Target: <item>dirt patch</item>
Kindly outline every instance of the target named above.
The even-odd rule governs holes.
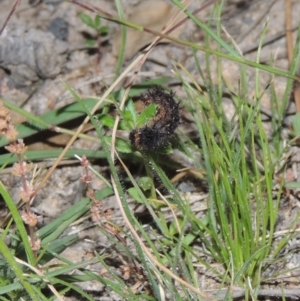
[[[99,37],[96,32],[80,20],[80,12],[88,13],[82,8],[69,2],[57,1],[22,1],[0,38],[0,97],[31,113],[41,115],[75,102],[64,84],[68,83],[82,97],[99,97],[113,81],[120,45],[121,32],[118,25],[105,20],[101,21],[103,26],[108,26],[110,30],[107,36]],[[270,1],[242,1],[227,1],[221,18],[224,29],[223,35],[236,41],[236,49],[244,54],[245,59],[256,60],[261,34],[267,23],[267,27],[259,60],[284,70],[288,69],[285,33],[284,0]],[[84,194],[84,186],[79,181],[82,171],[76,159],[64,162],[53,174],[47,184],[36,197],[33,206],[34,210],[40,216],[39,226],[45,225],[82,198]],[[195,75],[195,81],[202,85],[202,80],[196,71],[192,49],[163,41],[154,49],[142,68],[136,82],[167,75],[172,78],[171,82],[177,95],[185,97],[172,71],[174,61],[179,61],[190,73]],[[94,226],[93,222],[88,219],[81,224],[74,226],[73,231],[81,232],[82,241],[67,249],[64,254],[67,258],[78,262],[87,257],[100,246],[107,246],[110,242]],[[277,231],[286,231],[299,213],[300,204],[297,192],[283,199],[278,220]],[[202,187],[197,187],[195,182],[182,180],[177,189],[189,196],[192,210],[197,211],[199,219],[206,208],[206,194]],[[128,43],[123,68],[129,65],[136,54],[149,43],[151,35],[146,37],[143,33],[130,30],[128,34]],[[29,149],[44,149],[65,146],[70,136],[56,134],[47,136],[43,133],[33,141],[29,141]],[[238,92],[239,84],[237,65],[222,59],[223,76],[231,85],[234,92]],[[199,44],[204,43],[204,34],[189,21],[174,35],[187,39],[191,37]],[[299,180],[299,148],[295,147],[286,158],[291,162],[285,174],[291,180]],[[9,190],[15,201],[19,201],[18,193],[19,181],[7,170],[1,173],[1,180]],[[131,20],[138,23],[139,11],[145,2],[136,1],[123,1],[124,16],[134,16]],[[124,223],[114,197],[110,197],[105,204],[104,210],[113,210],[113,219],[120,227]],[[113,15],[118,15],[113,1],[99,0],[88,3]],[[270,115],[270,95],[266,93],[261,103],[266,116],[265,125],[271,138],[269,114]],[[103,298],[98,300],[117,300],[117,297],[107,297],[102,285],[90,283],[81,284],[86,291],[103,291]],[[73,146],[79,149],[98,150],[100,146],[96,141],[78,140]],[[194,163],[176,151],[169,158],[183,167],[191,167]],[[184,118],[188,121],[180,125],[180,130],[193,136],[194,126],[188,112],[182,112]],[[286,82],[284,78],[275,76],[272,80],[276,82],[276,94],[278,99],[284,96]],[[0,1],[0,24],[3,24],[12,6],[11,1]],[[300,12],[300,4],[294,0],[292,15],[294,41]],[[299,271],[297,269],[285,277],[287,287],[300,284]],[[162,5],[166,11],[155,24],[163,27],[173,7],[169,3],[159,4],[155,5]],[[296,252],[288,257],[285,265],[290,268],[299,268],[299,254]],[[150,6],[143,17],[144,24],[151,27],[156,7]],[[106,162],[95,162],[95,168],[98,172],[109,174]],[[290,126],[290,116],[295,114],[295,105],[291,101],[285,123]],[[249,72],[249,92],[254,87],[255,73],[254,69]],[[289,245],[286,252],[299,247],[299,239],[295,238]],[[132,201],[130,205],[136,213],[142,212],[144,207]],[[207,20],[211,7],[197,15],[200,20]],[[261,77],[261,88],[266,87],[270,81],[270,76]],[[190,7],[192,11],[201,5],[204,1],[192,1]],[[203,288],[214,288],[216,283],[206,279]],[[233,115],[233,107],[224,99],[224,106],[228,106],[228,117]],[[96,40],[95,47],[86,46],[87,38]],[[96,136],[93,127],[87,127],[85,133]],[[197,53],[200,62],[205,60],[205,53]],[[101,273],[102,265],[92,267]],[[99,180],[94,187],[102,187],[103,183]],[[70,124],[70,129],[76,128],[77,124]],[[172,212],[165,212],[171,220]],[[51,162],[46,162],[45,168],[51,166]],[[201,266],[198,274],[204,273]],[[14,122],[20,123],[16,115]],[[283,269],[279,265],[273,269]],[[216,73],[214,81],[218,80]],[[282,139],[286,139],[285,132]]]

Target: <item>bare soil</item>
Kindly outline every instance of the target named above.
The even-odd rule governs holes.
[[[98,38],[98,46],[93,48],[87,47],[85,43],[88,38],[97,38],[95,31],[82,23],[79,16],[81,12],[94,16],[78,5],[58,0],[22,1],[0,37],[0,97],[32,113],[39,115],[74,102],[73,98],[64,86],[65,81],[83,97],[90,96],[99,96],[113,82],[117,59],[119,25],[102,20],[103,24],[111,28],[108,36]],[[227,0],[221,19],[226,35],[232,38],[246,59],[256,60],[257,50],[263,29],[267,24],[267,30],[259,60],[270,64],[272,58],[275,67],[285,70],[289,67],[286,46],[285,9],[285,0],[266,1],[254,0]],[[39,216],[39,227],[48,223],[83,197],[85,187],[79,180],[83,170],[75,159],[63,162],[53,174],[47,184],[36,197],[33,206],[34,210]],[[197,74],[191,49],[168,43],[161,43],[154,49],[142,68],[137,81],[164,76],[174,77],[172,72],[174,60],[178,61],[201,82],[201,78]],[[89,218],[74,226],[70,231],[81,233],[81,241],[64,251],[62,255],[75,262],[91,258],[94,251],[100,248],[109,248],[110,244]],[[156,20],[157,8],[150,5],[142,17],[136,15],[142,0],[121,0],[126,17],[132,15],[136,22],[145,22],[150,27],[158,23],[162,27],[167,21],[165,13]],[[292,191],[282,202],[276,231],[286,231],[299,213],[300,204],[298,191]],[[206,208],[206,195],[202,188],[196,187],[195,183],[182,179],[178,186],[179,190],[189,195],[192,208],[201,217]],[[274,267],[274,269],[295,268],[295,270],[283,276],[281,280],[273,283],[283,283],[286,289],[300,289],[300,254],[295,251],[288,259],[285,267]],[[69,139],[68,135],[54,134],[48,136],[43,134],[27,141],[30,150],[64,147]],[[130,33],[124,68],[128,66],[139,50],[149,43],[149,38]],[[289,164],[284,176],[291,181],[300,180],[299,149],[295,147],[287,158]],[[122,300],[117,296],[108,293],[102,284],[89,282],[79,285],[88,292],[96,293],[98,300]],[[197,43],[204,43],[204,34],[189,21],[176,35],[188,39],[192,37]],[[18,196],[19,182],[7,169],[1,172],[1,179],[9,190],[15,201],[19,201]],[[239,80],[237,66],[231,62],[222,61],[225,78],[237,89]],[[99,0],[83,2],[117,16],[117,11],[113,0]],[[113,210],[113,220],[121,226],[123,221],[113,196],[105,201],[105,210],[109,209]],[[299,25],[300,5],[299,0],[294,0],[291,20],[294,39]],[[0,27],[4,23],[13,5],[12,1],[0,0]],[[215,290],[216,282],[207,275],[205,270],[199,267],[199,277],[203,277],[203,289]],[[98,143],[81,140],[75,142],[74,148],[96,150],[100,148]],[[275,77],[277,96],[279,100],[284,94],[286,82],[285,78]],[[169,159],[185,167],[189,167],[194,164],[176,152]],[[192,133],[194,127],[187,112],[184,119],[190,121],[181,125],[181,130]],[[297,111],[294,104],[291,100],[285,124],[290,125],[290,118]],[[103,173],[110,172],[104,161],[94,163],[94,168]],[[270,112],[270,95],[265,94],[262,104],[262,111]],[[186,97],[175,77],[171,82],[177,95]],[[286,254],[292,249],[299,250],[299,238],[295,238],[286,250]],[[199,19],[204,21],[209,18],[211,7],[198,14]],[[192,11],[200,6],[205,2],[200,0],[191,2],[190,7]],[[254,88],[254,69],[249,74],[249,86]],[[95,190],[103,187],[103,182],[94,179]],[[261,86],[267,86],[270,77],[261,77]],[[90,269],[100,273],[103,267],[98,263]],[[144,209],[132,201],[132,206],[137,213]],[[24,121],[16,113],[13,117],[16,124]],[[122,261],[121,256],[112,250],[112,257]],[[232,114],[232,107],[224,101],[224,106],[228,106],[228,115]],[[88,128],[86,133],[95,135],[93,128]],[[199,52],[199,59],[204,61],[204,55]],[[70,124],[70,128],[77,128],[77,124]],[[270,128],[266,117],[266,130]],[[3,208],[2,217],[7,212]],[[76,300],[76,296],[69,299]],[[48,166],[52,163],[46,162]]]

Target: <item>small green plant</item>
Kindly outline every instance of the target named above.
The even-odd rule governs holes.
[[[101,25],[101,19],[98,15],[93,19],[89,16],[87,14],[81,13],[80,16],[81,21],[89,27],[95,30],[96,31],[95,38],[93,39],[87,39],[86,42],[87,46],[94,47],[97,43],[98,39],[104,36],[106,36],[109,32],[109,28],[110,27]]]

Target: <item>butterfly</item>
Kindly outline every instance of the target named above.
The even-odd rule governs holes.
[[[145,94],[141,96],[141,101],[147,106],[154,104],[157,106],[155,116],[143,127],[130,131],[129,139],[132,145],[144,153],[156,151],[166,146],[180,123],[180,112],[179,105],[174,98],[174,92],[169,93],[165,92],[160,86],[154,86],[148,90]]]

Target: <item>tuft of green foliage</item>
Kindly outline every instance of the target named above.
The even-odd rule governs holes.
[[[96,15],[94,19],[92,18],[88,15],[84,13],[81,13],[80,16],[81,21],[89,27],[95,30],[96,37],[94,38],[96,39],[90,39],[86,40],[86,45],[92,47],[94,47],[97,43],[97,38],[102,36],[106,36],[109,32],[109,28],[110,27],[101,25],[101,17],[98,15]]]
[[[23,298],[26,300],[49,300],[45,297],[49,292],[48,283],[59,286],[58,290],[59,294],[63,294],[70,290],[74,290],[87,297],[88,300],[93,300],[84,292],[72,284],[75,282],[92,280],[94,277],[84,272],[84,268],[89,262],[74,263],[63,258],[59,254],[69,246],[75,243],[79,239],[78,234],[66,235],[62,237],[63,232],[75,221],[87,213],[90,208],[90,202],[87,198],[83,199],[74,205],[66,212],[62,214],[56,219],[39,230],[36,235],[40,240],[41,248],[35,260],[22,219],[18,210],[5,187],[0,182],[0,192],[11,214],[11,218],[6,227],[1,230],[0,249],[1,256],[0,263],[0,294],[4,300],[19,300]],[[58,266],[48,264],[47,269],[39,273],[35,267],[38,265],[43,265],[50,262],[54,258],[58,258],[63,262]],[[100,198],[104,198],[112,194],[111,188],[105,188],[97,193]],[[76,269],[83,270],[83,277],[70,276],[68,273]],[[16,231],[11,231],[12,223],[15,223]],[[92,264],[96,261],[92,259],[89,263]],[[68,282],[65,282],[66,277],[68,278]]]

